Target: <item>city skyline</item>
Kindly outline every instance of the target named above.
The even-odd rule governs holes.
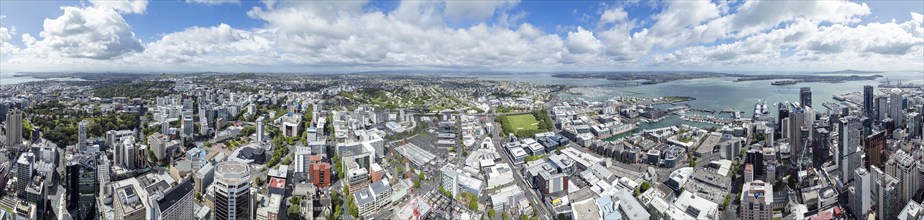
[[[831,1],[728,2],[722,1],[604,2],[490,1],[485,2],[349,1],[344,2],[208,1],[46,1],[37,3],[22,1],[3,1],[0,10],[0,61],[4,72],[33,71],[110,71],[333,72],[400,70],[491,71],[709,70],[714,71],[774,70],[789,71],[827,71],[847,69],[874,70],[919,70],[924,63],[924,7],[912,1],[861,2]]]

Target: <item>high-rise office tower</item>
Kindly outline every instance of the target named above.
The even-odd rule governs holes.
[[[181,182],[174,187],[164,192],[163,197],[156,201],[156,206],[158,207],[155,212],[157,219],[166,220],[187,219],[194,215],[195,207],[193,199],[194,199],[194,184],[192,178],[185,178],[177,180]]]
[[[899,198],[901,193],[898,179],[890,175],[886,174],[881,177],[877,183],[878,193],[878,210],[877,217],[881,217],[878,219],[895,219],[906,202],[895,201],[895,199]]]
[[[22,144],[22,134],[23,130],[22,125],[22,113],[20,109],[15,108],[9,110],[7,115],[6,122],[7,131],[6,142],[10,149],[14,149]],[[12,150],[11,150],[11,152],[17,152]]]
[[[883,159],[883,153],[886,148],[888,136],[886,131],[879,131],[873,134],[866,137],[866,141],[864,143],[864,149],[866,157],[865,167],[868,168],[872,165],[879,167],[883,167],[884,160]]]
[[[858,118],[854,116],[849,116],[847,117],[841,118],[841,122],[839,125],[839,135],[838,140],[839,143],[838,156],[837,160],[839,161],[840,168],[842,172],[849,173],[849,168],[855,166],[849,164],[850,160],[850,154],[855,153],[856,149],[860,147],[861,129],[860,123]],[[845,182],[853,177],[850,175],[842,175],[842,179]],[[859,153],[862,154],[864,150]]]
[[[221,163],[216,166],[214,175],[215,193],[215,199],[214,206],[216,220],[251,219],[251,212],[250,167],[243,163],[232,161],[227,161]]]
[[[830,160],[829,154],[830,148],[830,131],[825,127],[816,127],[813,131],[813,138],[812,143],[813,151],[813,158],[816,164],[821,164],[829,160]]]
[[[884,95],[882,96],[877,97],[877,106],[876,108],[878,112],[877,117],[879,121],[882,121],[889,117],[889,112],[890,108],[889,101],[889,97]]]
[[[264,132],[263,130],[265,125],[264,124],[264,120],[265,120],[264,116],[261,116],[256,119],[256,131],[257,141],[259,142],[263,142],[264,137],[263,136]]]
[[[783,119],[788,118],[789,116],[789,104],[787,103],[781,102],[777,104],[778,109],[778,113],[776,126],[776,131],[781,132],[782,137],[787,135],[782,131],[784,130],[782,125]]]
[[[194,134],[194,123],[193,116],[191,115],[183,115],[182,120],[182,124],[181,124],[184,138],[185,137],[192,137]]]
[[[795,164],[801,164],[801,160],[803,155],[802,153],[805,149],[804,143],[805,142],[803,132],[805,119],[804,120],[805,115],[803,109],[796,107],[794,107],[790,113],[789,122],[789,133],[788,137],[790,146],[791,157]]]
[[[16,164],[17,168],[17,179],[15,187],[16,193],[20,195],[24,195],[26,187],[29,185],[32,178],[32,174],[34,170],[34,162],[35,156],[32,152],[28,152],[21,155],[18,159]]]
[[[745,163],[752,164],[754,168],[754,174],[759,177],[765,175],[765,165],[763,157],[763,153],[760,148],[756,149],[753,148],[746,151]]]
[[[160,122],[161,124],[161,134],[165,135],[169,135],[169,122],[168,124],[167,119],[168,115],[165,113],[160,116],[162,117]]]
[[[83,120],[78,123],[78,149],[84,150],[86,146],[87,139],[87,135],[89,123],[89,121],[85,120]]]
[[[813,107],[812,102],[812,95],[811,88],[809,87],[804,87],[800,88],[800,102],[802,106],[807,107]]]
[[[874,108],[874,89],[872,85],[865,85],[864,87],[863,98],[863,103],[865,116],[869,118],[876,118]]]
[[[871,189],[872,184],[870,174],[866,169],[861,167],[853,171],[854,179],[854,198],[853,200],[855,204],[849,204],[852,212],[856,218],[860,218],[864,216],[867,211],[871,209],[872,204],[871,197]]]
[[[901,89],[895,88],[894,87],[891,91],[890,100],[890,110],[889,115],[894,121],[896,127],[904,127],[904,115],[903,102],[902,93]]]
[[[748,220],[755,220],[772,219],[773,217],[772,205],[773,201],[773,185],[759,180],[750,182],[746,182],[742,188],[741,199],[741,219]]]
[[[83,154],[72,154],[67,157],[64,181],[66,189],[66,209],[75,211],[74,219],[92,219],[97,215],[94,207],[96,204],[96,194],[99,187],[97,172],[97,166],[96,161],[93,157]]]
[[[899,185],[900,197],[899,203],[903,204],[913,198],[915,193],[922,187],[921,177],[919,178],[920,173],[916,163],[918,163],[911,154],[907,153],[903,150],[899,150],[891,156],[885,166],[885,172],[899,180]]]

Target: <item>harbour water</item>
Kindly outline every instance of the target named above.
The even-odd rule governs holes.
[[[0,72],[0,85],[9,85],[29,82],[42,81],[46,80],[63,81],[81,81],[84,79],[74,78],[69,77],[67,78],[53,78],[43,79],[27,76],[17,76],[12,72]]]
[[[837,83],[800,83],[793,85],[774,86],[770,84],[775,80],[770,80],[735,82],[733,77],[681,80],[649,85],[625,86],[617,81],[613,81],[602,79],[586,79],[556,78],[550,74],[533,74],[528,77],[521,75],[482,75],[477,77],[487,80],[514,81],[551,85],[582,86],[570,90],[569,93],[559,93],[560,98],[577,97],[595,101],[603,101],[617,96],[636,97],[691,96],[697,99],[685,102],[694,108],[710,109],[720,111],[726,108],[733,108],[744,112],[741,117],[751,117],[754,105],[759,99],[765,99],[770,106],[770,112],[776,117],[777,109],[774,104],[787,101],[796,103],[799,99],[799,92],[801,87],[811,87],[813,106],[821,112],[826,112],[827,108],[821,105],[826,102],[843,103],[833,99],[833,95],[851,92],[862,92],[864,84],[876,86],[888,79],[892,83],[913,83],[919,85],[924,84],[924,72],[888,72],[879,74],[884,76],[876,80],[856,81]],[[673,125],[684,124],[699,127],[713,127],[718,125],[685,121],[675,115],[671,115],[663,120],[652,123],[641,123],[636,131],[613,137],[617,138],[635,133],[640,130],[664,127]],[[727,117],[728,114],[720,115],[716,112],[715,117]],[[877,95],[881,92],[877,89]]]
[[[521,75],[483,75],[478,78],[490,80],[519,81],[550,85],[585,86],[578,88],[572,89],[570,93],[559,93],[560,97],[578,97],[595,101],[604,101],[615,96],[638,97],[693,96],[696,100],[685,102],[695,108],[712,109],[718,111],[727,108],[733,108],[746,113],[742,116],[750,117],[755,103],[759,99],[763,99],[772,105],[776,103],[787,101],[798,101],[800,87],[811,87],[813,102],[813,106],[820,111],[827,110],[821,105],[825,102],[842,103],[832,98],[834,94],[842,94],[850,92],[862,92],[864,85],[870,85],[877,86],[887,78],[891,82],[913,83],[919,85],[924,84],[924,72],[888,72],[879,74],[885,76],[877,80],[855,81],[836,83],[802,83],[778,86],[771,85],[772,80],[734,82],[735,78],[731,77],[682,80],[650,85],[624,86],[616,82],[603,79],[582,79],[556,78],[549,74],[536,74],[525,77]],[[776,108],[771,106],[771,112],[776,112]]]

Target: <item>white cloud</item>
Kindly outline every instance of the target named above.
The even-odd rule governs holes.
[[[184,0],[188,3],[197,4],[214,5],[229,4],[240,4],[240,0]]]
[[[145,13],[148,0],[90,0],[94,7],[99,8],[109,8],[114,10],[120,13],[129,14],[141,14]]]
[[[582,28],[578,27],[577,31],[573,32],[569,32],[566,42],[566,46],[569,52],[574,54],[578,54],[597,53],[602,46],[599,40],[595,37],[593,33]]]
[[[494,0],[490,1],[476,0],[447,0],[445,3],[445,12],[448,17],[455,19],[471,19],[480,20],[489,18],[494,15],[495,11],[501,8],[513,6],[518,3],[518,0]]]
[[[622,8],[612,8],[604,11],[600,18],[598,25],[602,25],[624,21],[628,19],[628,13]]]
[[[854,23],[859,21],[859,17],[870,14],[870,8],[864,3],[856,3],[845,1],[749,1],[744,3],[738,9],[737,13],[729,16],[730,20],[729,27],[732,32],[738,33],[738,36],[745,36],[757,33],[774,27],[783,22],[792,21],[796,19],[804,19],[815,22],[850,23]]]
[[[192,27],[165,35],[156,41],[145,43],[136,38],[121,14],[146,12],[146,1],[119,2],[95,1],[89,7],[64,7],[62,16],[46,20],[38,39],[22,33],[22,48],[8,43],[16,33],[13,29],[0,28],[3,64],[32,68],[111,69],[259,70],[272,67],[295,68],[305,67],[354,68],[541,69],[611,69],[615,67],[693,67],[716,68],[785,67],[819,68],[860,63],[873,67],[893,68],[924,65],[924,15],[912,12],[910,21],[884,23],[859,21],[870,13],[868,5],[848,2],[747,2],[730,5],[728,1],[669,1],[657,14],[644,18],[618,7],[599,10],[599,20],[586,22],[594,28],[577,25],[561,25],[562,35],[545,33],[543,29],[522,21],[525,16],[543,16],[515,10],[517,1],[493,2],[442,2],[402,1],[395,10],[382,11],[363,1],[306,1],[286,2],[264,1],[265,7],[254,7],[246,15],[266,23],[262,26],[244,29],[223,23],[214,26]],[[457,20],[474,20],[471,25],[457,27]]]
[[[71,7],[62,7],[64,15],[53,19],[45,19],[43,26],[44,30],[40,33],[41,39],[35,43],[35,49],[48,50],[46,52],[57,53],[67,57],[99,59],[108,59],[129,53],[143,51],[142,43],[135,36],[127,22],[117,13],[115,8],[105,7],[89,7],[85,8]]]

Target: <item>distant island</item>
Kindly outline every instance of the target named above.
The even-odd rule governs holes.
[[[884,71],[865,71],[849,69],[845,69],[847,70],[834,71],[828,72],[814,72],[817,74],[869,74],[884,73]]]
[[[735,82],[767,80],[775,80],[771,85],[790,85],[803,82],[819,82],[836,83],[850,81],[855,81],[874,80],[882,76],[877,74],[860,76],[856,74],[844,76],[840,75],[827,75],[805,74],[801,75],[785,74],[771,74],[749,75],[730,73],[713,72],[679,71],[667,71],[663,72],[649,71],[639,71],[635,72],[601,72],[563,73],[553,74],[553,77],[560,78],[601,79],[616,81],[640,81],[636,85],[656,84],[680,80],[685,80],[705,78],[733,77]]]

